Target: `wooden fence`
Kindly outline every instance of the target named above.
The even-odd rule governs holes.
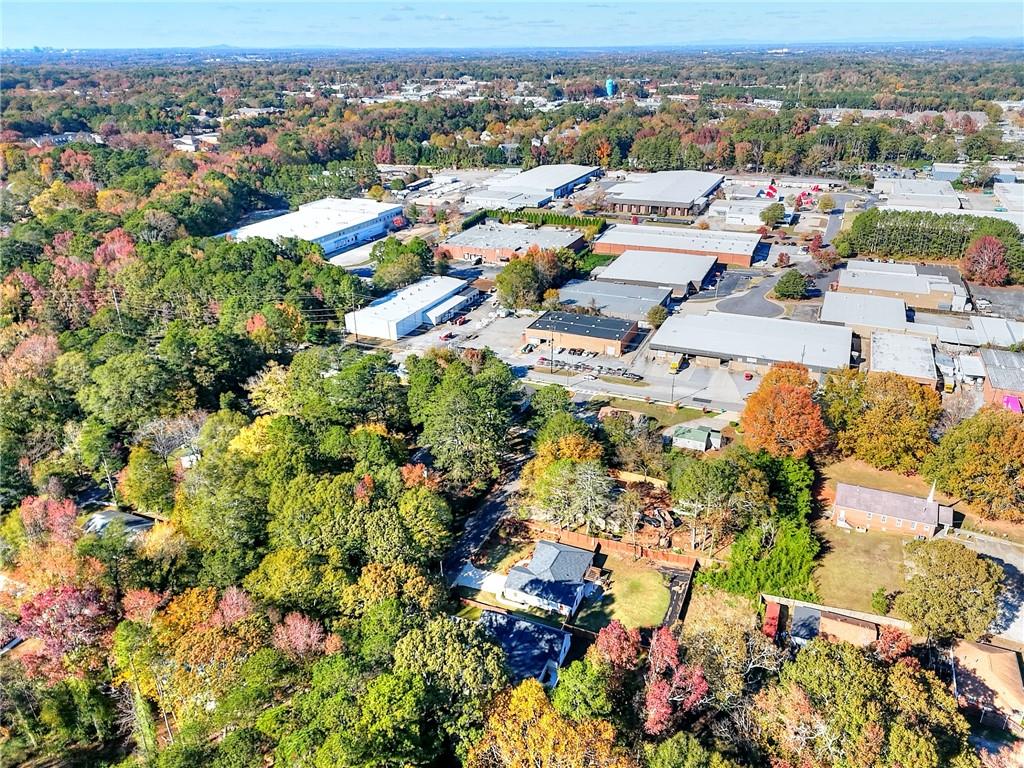
[[[698,561],[696,557],[639,545],[635,547],[630,543],[603,538],[594,537],[576,532],[555,528],[537,521],[528,521],[527,525],[534,533],[558,542],[594,551],[598,549],[602,552],[637,558],[644,558],[663,565],[692,571],[696,566]]]

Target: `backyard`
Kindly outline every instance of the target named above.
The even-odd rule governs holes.
[[[609,586],[599,601],[588,600],[583,603],[574,623],[584,628],[596,631],[617,619],[627,627],[651,627],[660,625],[664,617],[669,604],[669,592],[665,577],[645,560],[635,561],[630,557],[609,554],[596,556],[595,565],[610,571]]]
[[[903,545],[906,539],[897,535],[872,532],[862,533],[838,529],[827,520],[821,519],[816,522],[816,532],[823,545],[823,553],[814,572],[814,579],[820,603],[830,606],[872,612],[871,594],[881,586],[891,593],[902,589],[905,582]]]
[[[652,403],[621,398],[611,398],[607,400],[609,407],[640,412],[654,419],[663,427],[672,426],[698,418],[704,415],[700,409],[685,407],[678,409]]]

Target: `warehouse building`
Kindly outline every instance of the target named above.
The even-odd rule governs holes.
[[[993,192],[1003,207],[1009,212],[1021,214],[1021,218],[1018,219],[1018,226],[1024,226],[1024,184],[1010,183],[996,183],[993,187]]]
[[[469,207],[486,208],[498,208],[514,210],[526,207],[537,207],[545,205],[554,199],[566,197],[576,189],[602,173],[599,167],[570,164],[540,165],[530,170],[494,181],[483,188],[469,193],[465,197],[465,202]]]
[[[404,224],[403,207],[359,198],[346,199],[329,197],[299,206],[297,211],[261,221],[232,230],[225,234],[226,239],[243,241],[253,238],[264,238],[275,241],[285,238],[297,238],[320,245],[326,254],[333,254],[378,237]]]
[[[983,388],[983,395],[985,402],[1019,412],[1024,401],[1024,354],[1004,350],[982,349],[980,353],[986,376]]]
[[[373,302],[370,306],[345,314],[345,324],[348,332],[356,335],[384,339],[397,340],[424,326],[431,326],[444,322],[469,303],[478,292],[467,285],[467,281],[445,276],[430,276]]]
[[[672,315],[655,333],[650,343],[650,349],[660,352],[692,356],[693,364],[709,367],[728,366],[732,370],[766,372],[774,362],[798,362],[817,373],[850,367],[853,332],[848,328],[831,325],[712,312],[703,315]]]
[[[820,322],[847,326],[860,336],[868,336],[872,331],[881,329],[896,332],[911,332],[913,324],[908,322],[906,304],[902,299],[864,294],[831,292],[826,293],[819,315]]]
[[[625,181],[611,186],[607,191],[607,202],[612,210],[619,213],[666,216],[690,216],[699,214],[706,208],[708,199],[724,181],[724,176],[720,174],[688,170],[680,170],[628,175]]]
[[[559,311],[547,311],[523,331],[524,342],[561,348],[577,349],[615,357],[621,356],[638,333],[638,323],[634,321]]]
[[[648,314],[653,307],[666,305],[672,294],[672,288],[592,280],[569,282],[559,290],[559,302],[568,308],[598,312],[602,315],[646,324]]]
[[[920,274],[914,265],[850,260],[845,271],[841,272],[835,289],[842,293],[854,293],[902,299],[908,306],[921,309],[940,309],[950,311],[968,311],[969,299],[964,286],[952,282],[944,275]]]
[[[760,217],[764,210],[772,205],[782,203],[782,199],[762,198],[746,199],[716,200],[712,202],[707,211],[708,218],[718,221],[729,227],[761,227],[764,223]]]
[[[961,203],[956,191],[948,181],[943,181],[916,179],[877,179],[874,184],[873,191],[879,194],[886,205],[930,209],[946,209],[953,211],[961,208]]]
[[[599,272],[597,280],[640,286],[651,286],[670,289],[675,296],[684,297],[699,290],[716,266],[716,257],[666,251],[627,250]]]
[[[990,161],[984,164],[996,171],[994,181],[1012,184],[1016,182],[1018,178],[1024,177],[1024,165],[1011,161],[1006,162]],[[952,182],[958,180],[965,171],[973,169],[977,165],[965,163],[933,163],[931,173],[932,179],[939,181],[947,181]]]
[[[544,250],[556,250],[567,249],[578,251],[584,246],[584,237],[579,230],[564,228],[534,228],[507,225],[491,222],[485,222],[457,234],[440,244],[437,249],[438,255],[452,260],[477,258],[489,263],[506,262],[524,255],[533,248]]]
[[[870,373],[895,373],[911,379],[925,386],[935,387],[939,384],[933,348],[930,341],[918,336],[877,331],[870,334],[869,369]]]
[[[640,225],[617,225],[608,228],[593,244],[592,249],[598,254],[619,256],[628,250],[662,251],[709,256],[724,264],[747,267],[751,265],[761,239],[759,234],[701,230],[697,229]]]

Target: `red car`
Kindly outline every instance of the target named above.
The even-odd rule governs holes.
[[[452,320],[452,325],[460,326],[468,322],[468,318],[465,316],[460,316]]]
[[[440,337],[440,341],[447,341],[451,340],[455,338],[456,334],[451,332],[447,332]]]

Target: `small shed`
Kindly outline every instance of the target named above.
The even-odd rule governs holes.
[[[695,427],[680,426],[672,434],[672,445],[678,448],[703,452],[713,449],[720,449],[722,444],[722,436],[720,431],[705,426]]]
[[[765,616],[762,625],[762,631],[764,635],[774,642],[777,636],[780,621],[781,611],[781,604],[769,601],[766,605]]]
[[[793,642],[800,646],[806,645],[817,637],[820,633],[821,613],[820,609],[799,605],[793,611],[790,635]]]

